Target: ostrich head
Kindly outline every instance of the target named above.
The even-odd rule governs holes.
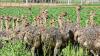
[[[23,25],[26,27],[30,25],[30,24],[27,19],[23,19]]]
[[[62,12],[64,13],[61,13],[62,18],[63,17],[67,16],[67,12]]]
[[[0,16],[0,20],[4,18],[4,16]]]
[[[41,14],[40,12],[41,19],[42,17],[45,24],[46,24],[48,17],[48,10],[44,10]]]
[[[20,18],[17,18],[16,21],[18,23],[22,21]]]
[[[17,20],[17,17],[15,17],[17,16],[13,17],[14,22],[18,21]]]
[[[78,10],[81,10],[81,5],[79,5],[75,8]]]
[[[11,17],[9,16],[8,15],[5,19],[5,20],[10,21],[11,21]]]
[[[48,12],[48,10],[46,9],[42,11],[42,13],[47,14]]]
[[[55,20],[53,19],[51,19],[50,23],[51,27],[54,27],[55,25]]]

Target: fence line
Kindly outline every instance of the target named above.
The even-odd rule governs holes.
[[[85,4],[99,4],[100,6],[100,0],[0,0],[0,7],[8,7],[15,6],[19,7],[17,6],[24,7],[28,7],[34,5],[48,5],[52,6],[59,5],[73,5],[82,4],[80,5]]]
[[[0,0],[0,3],[27,3],[25,4],[32,3],[63,3],[61,4],[66,3],[67,5],[78,4],[89,4],[100,3],[100,0]]]

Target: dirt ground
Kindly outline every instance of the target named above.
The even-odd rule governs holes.
[[[71,6],[70,4],[70,6],[66,6],[68,4],[60,4],[52,3],[54,4],[50,3],[26,3],[28,4],[24,3],[0,3],[0,8],[9,7],[26,7],[37,6],[35,5],[40,6],[54,6],[58,7],[56,6],[60,7],[76,7],[76,5]],[[100,9],[100,6],[82,6],[85,7],[99,7]],[[64,6],[63,6],[63,5],[64,5]]]

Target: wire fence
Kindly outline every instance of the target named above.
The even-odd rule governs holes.
[[[28,4],[33,4],[38,3],[36,4],[41,3],[45,3],[58,4],[62,4],[71,5],[82,4],[80,5],[85,4],[99,4],[100,6],[100,0],[0,0],[0,7],[1,5],[5,6],[12,5],[13,7],[13,4],[17,4],[15,5],[19,4],[17,5]]]

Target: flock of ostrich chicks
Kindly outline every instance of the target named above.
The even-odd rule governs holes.
[[[59,56],[59,52],[60,53],[62,49],[66,47],[69,41],[74,45],[72,46],[77,46],[77,44],[79,44],[84,48],[88,49],[93,55],[94,56],[99,56],[100,54],[100,26],[96,25],[93,19],[95,15],[95,11],[91,11],[90,14],[89,18],[86,22],[86,26],[84,27],[80,27],[80,23],[81,17],[80,19],[81,6],[77,6],[76,9],[77,18],[76,23],[71,23],[73,22],[69,19],[68,18],[65,22],[64,17],[68,15],[67,14],[66,12],[60,14],[57,20],[56,21],[53,19],[50,20],[50,28],[47,28],[46,24],[47,24],[48,15],[48,11],[46,10],[42,11],[39,15],[35,17],[34,23],[32,24],[29,23],[27,17],[23,16],[21,18],[17,17],[4,16],[0,16],[0,40],[4,40],[9,41],[7,40],[13,41],[18,40],[22,40],[28,45],[26,46],[31,46],[31,51],[33,56],[37,56],[39,55],[41,56],[44,52],[43,53],[43,48],[44,48],[48,49],[46,48],[50,47],[47,51],[47,53],[50,53],[50,56]],[[59,23],[58,24],[58,28],[55,27],[55,22]],[[11,22],[13,22],[12,26],[13,26],[11,29]],[[48,54],[44,54],[47,56],[48,56]],[[2,26],[5,25],[5,27]]]

